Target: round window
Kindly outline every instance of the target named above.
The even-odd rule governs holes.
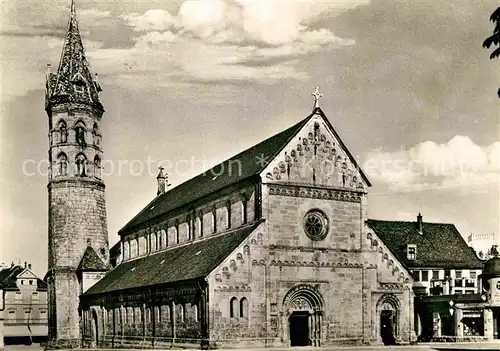
[[[310,239],[318,241],[324,239],[328,233],[328,220],[325,214],[318,210],[311,210],[305,215],[304,222],[304,228],[305,232]]]

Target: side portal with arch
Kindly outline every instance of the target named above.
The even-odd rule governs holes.
[[[377,340],[385,345],[393,345],[397,344],[397,340],[401,338],[400,331],[402,324],[401,302],[395,294],[384,294],[379,299],[376,306],[375,328]]]

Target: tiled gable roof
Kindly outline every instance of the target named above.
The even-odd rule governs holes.
[[[293,126],[273,136],[250,148],[215,166],[211,169],[187,181],[168,191],[164,194],[158,196],[151,202],[135,217],[124,226],[119,232],[122,232],[144,222],[208,195],[256,175],[263,171],[272,160],[288,143],[299,131],[316,112],[316,109],[312,114]],[[265,160],[265,162],[258,162],[261,160]]]
[[[18,265],[15,265],[10,267],[2,269],[0,272],[0,280],[3,284],[3,288],[6,289],[11,289],[18,290],[18,288],[16,284],[16,278],[20,273],[24,271],[25,268],[22,267]]]
[[[37,291],[46,291],[47,289],[47,283],[41,279],[39,278],[37,278]]]
[[[352,162],[368,185],[371,185],[363,172],[345,146],[319,106],[308,116],[293,126],[265,140],[219,164],[207,171],[158,196],[122,228],[119,233],[125,232],[135,226],[167,213],[208,195],[244,180],[260,174],[268,165],[314,115],[318,114],[322,116],[331,128],[335,136],[346,152]]]
[[[155,285],[165,284],[205,277],[212,271],[256,229],[261,222],[257,222],[251,225],[243,227],[227,233],[192,242],[188,244],[155,253],[148,256],[120,264],[107,274],[87,291],[83,295],[91,295],[111,292]]]
[[[107,269],[105,264],[98,255],[93,248],[89,245],[86,249],[78,266],[77,271],[106,271]]]
[[[417,222],[391,221],[376,220],[368,219],[367,223],[387,246],[392,253],[404,264],[408,267],[429,267],[454,268],[474,268],[481,269],[484,265],[477,257],[473,249],[468,246],[456,228],[453,224],[433,223],[423,223],[422,234],[417,231]],[[406,251],[408,244],[414,244],[417,248],[416,260],[408,260]]]

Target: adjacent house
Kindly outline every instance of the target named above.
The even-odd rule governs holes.
[[[426,295],[474,294],[478,292],[478,278],[482,271],[483,263],[477,256],[474,250],[469,247],[458,230],[453,224],[439,223],[424,223],[422,215],[418,214],[416,222],[406,221],[396,221],[368,220],[368,226],[373,230],[398,258],[411,272],[415,282],[420,282],[425,289]]]
[[[367,224],[389,248],[390,250],[411,273],[414,281],[413,288],[416,295],[415,302],[415,331],[421,340],[439,339],[453,337],[478,337],[474,340],[482,339],[487,334],[483,320],[484,308],[486,304],[486,298],[481,295],[481,283],[480,278],[484,264],[477,256],[474,250],[469,247],[457,229],[453,224],[424,222],[421,213],[414,222],[408,221],[394,221],[368,220]]]
[[[34,340],[42,340],[47,338],[47,286],[45,282],[34,274],[30,264],[25,263],[24,266],[11,264],[11,266],[0,270],[0,282],[3,286],[4,294],[4,336],[7,343],[12,342],[25,342],[30,343]]]

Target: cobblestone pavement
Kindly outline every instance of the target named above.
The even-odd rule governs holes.
[[[306,347],[281,348],[263,349],[239,349],[236,351],[262,351],[266,350],[279,351],[312,351],[316,350],[321,351],[336,350],[359,351],[378,350],[382,351],[417,350],[453,351],[466,350],[500,351],[500,340],[496,342],[466,343],[424,343],[416,345],[400,346],[374,346],[352,347],[326,347],[322,348]],[[20,345],[5,345],[5,351],[41,351],[44,349],[38,345],[35,344],[30,346]],[[112,351],[130,351],[132,350],[120,349],[115,349]],[[91,349],[81,349],[84,351],[88,351]],[[168,349],[168,351],[174,351],[174,349]],[[232,350],[224,349],[224,351],[230,351]],[[103,349],[98,350],[103,351]],[[61,351],[65,350],[57,350]],[[71,350],[75,351],[79,350]]]

